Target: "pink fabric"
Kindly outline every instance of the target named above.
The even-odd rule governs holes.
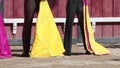
[[[2,17],[0,12],[0,58],[10,58],[11,56],[11,52],[10,47],[7,36],[5,30]]]
[[[84,17],[85,15],[84,19],[85,17],[84,23],[85,27],[86,31],[85,29],[86,35],[86,39],[85,37],[86,40],[88,49],[92,51],[92,50],[89,38],[89,34],[87,24],[88,26],[87,21],[86,15],[87,17],[86,13],[87,15],[86,6],[88,6],[88,4],[87,0],[82,1],[84,2],[84,8],[85,6],[84,15],[85,13]]]
[[[83,1],[85,6],[89,4],[88,3],[87,0],[85,0]]]

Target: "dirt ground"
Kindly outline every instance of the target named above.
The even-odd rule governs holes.
[[[23,57],[19,57],[20,54],[21,56],[22,50],[22,46],[11,46],[12,52],[13,57],[8,59],[0,59],[0,68],[120,68],[120,44],[102,44],[111,51],[111,54],[109,55],[98,56],[92,55],[86,55],[83,47],[82,44],[78,43],[76,45],[75,43],[72,47],[72,55],[70,56],[59,57],[43,58],[35,58]]]

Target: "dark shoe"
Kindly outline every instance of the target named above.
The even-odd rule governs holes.
[[[29,57],[29,53],[21,53],[23,54],[19,57]]]
[[[63,54],[66,56],[71,56],[71,53],[69,52],[64,52]]]
[[[25,45],[24,43],[23,48],[23,52],[21,56],[22,57],[29,57],[30,45]]]
[[[87,56],[88,55],[92,55],[93,54],[88,51],[86,51]]]

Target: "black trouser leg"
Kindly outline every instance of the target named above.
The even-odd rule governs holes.
[[[84,49],[87,50],[86,46],[85,39],[84,26],[83,17],[80,17],[79,20],[79,22],[78,22],[80,26],[79,29],[80,27],[82,37]]]
[[[84,19],[83,14],[83,4],[82,0],[78,0],[80,1],[79,4],[80,2],[77,13],[78,17],[78,22],[80,26],[82,37],[84,49],[86,50],[86,54],[91,54],[87,49],[85,41],[85,35],[84,28],[84,24],[83,19],[84,21],[83,17]]]
[[[71,55],[72,39],[72,27],[74,18],[76,11],[76,5],[72,3],[74,3],[75,2],[68,1],[66,12],[67,13],[66,22],[65,32],[64,39],[64,45],[65,51],[66,49],[65,55]],[[72,4],[74,5],[71,5]]]
[[[23,31],[22,35],[23,47],[24,52],[22,53],[29,54],[30,45],[31,35],[31,30],[33,17],[36,9],[37,3],[36,5],[36,1],[40,1],[38,0],[24,0],[24,20],[25,18],[24,22]],[[39,5],[38,4],[38,6],[39,6]]]
[[[84,28],[83,15],[83,4],[82,0],[78,0],[80,1],[79,4],[77,12],[78,18],[78,23],[80,26],[82,37],[84,49],[87,50],[85,40],[85,35]]]

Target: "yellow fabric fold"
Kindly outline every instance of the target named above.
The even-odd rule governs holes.
[[[38,19],[36,25],[36,31],[35,38],[33,44],[33,45],[30,56],[31,58],[36,57],[40,57],[42,58],[56,56],[63,56],[64,49],[62,41],[58,30],[55,22],[51,11],[47,1],[43,1],[43,3],[41,0],[40,5],[40,10],[38,15]]]
[[[110,51],[104,47],[100,44],[96,42],[94,38],[94,34],[92,28],[90,20],[90,18],[88,10],[88,5],[87,7],[86,2],[84,2],[85,6],[84,4],[84,26],[85,36],[87,49],[90,53],[94,53],[95,55],[99,55],[110,54]]]

